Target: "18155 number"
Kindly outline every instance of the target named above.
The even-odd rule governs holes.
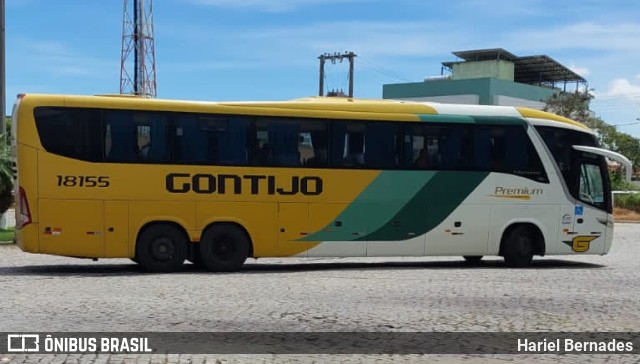
[[[57,175],[57,186],[64,187],[95,187],[102,188],[110,186],[109,176],[86,176],[64,175]]]

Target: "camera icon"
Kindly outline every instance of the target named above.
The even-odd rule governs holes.
[[[40,338],[38,334],[9,334],[7,337],[7,351],[16,353],[31,352],[39,352],[39,344]]]

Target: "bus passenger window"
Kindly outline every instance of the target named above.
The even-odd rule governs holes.
[[[299,150],[302,162],[303,165],[309,167],[326,167],[328,160],[328,145],[327,124],[320,122],[309,122],[304,124],[303,125],[303,130],[300,135],[301,139],[299,146]]]
[[[364,167],[377,169],[396,168],[400,165],[401,146],[400,131],[400,125],[396,123],[382,122],[357,122],[335,121],[333,125],[332,140],[332,154],[331,158],[333,166],[354,167]]]
[[[413,164],[416,169],[426,169],[429,165],[429,159],[427,149],[423,149],[419,152],[418,156],[413,163]]]
[[[312,167],[323,167],[327,165],[327,123],[318,121],[294,119],[259,118],[255,123],[255,132],[253,144],[253,153],[252,164],[258,166],[295,167],[307,166]]]
[[[145,161],[159,163],[168,163],[170,158],[168,127],[165,115],[157,113],[132,111],[109,110],[105,112],[105,128],[107,132],[105,139],[110,146],[105,160],[115,162],[134,162]]]
[[[404,148],[405,154],[404,167],[414,169],[438,169],[447,170],[466,169],[468,166],[468,142],[469,135],[467,126],[455,124],[418,124],[418,125],[405,125]]]
[[[149,151],[151,147],[151,125],[137,125],[137,142],[138,158],[141,160],[149,160]]]
[[[248,164],[248,154],[247,141],[249,126],[249,119],[245,117],[199,114],[182,114],[175,117],[172,133],[173,137],[172,148],[174,161],[178,163],[202,165],[235,165],[240,166]]]
[[[256,121],[256,140],[257,154],[254,155],[254,165],[263,166],[275,166],[292,167],[301,165],[298,147],[300,126],[296,123],[289,123],[266,119],[260,119]]]
[[[548,181],[544,168],[536,151],[524,128],[518,125],[476,125],[474,129],[472,166],[476,170],[507,173],[517,175],[544,183]]]
[[[104,145],[101,134],[101,113],[97,110],[66,108],[39,107],[34,110],[36,125],[42,146],[49,152],[71,158],[96,162],[101,161],[103,157]]]

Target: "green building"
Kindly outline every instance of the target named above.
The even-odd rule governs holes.
[[[468,50],[452,53],[460,59],[456,61],[442,63],[442,76],[428,77],[422,82],[391,84],[383,85],[383,98],[447,103],[516,106],[523,106],[541,109],[544,105],[544,101],[557,92],[574,91],[587,86],[586,80],[578,74],[546,55],[542,55],[519,57],[503,49]]]

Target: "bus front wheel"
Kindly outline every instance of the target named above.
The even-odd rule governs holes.
[[[187,255],[187,239],[179,229],[171,225],[162,224],[148,227],[140,234],[136,247],[136,254],[134,261],[138,262],[144,269],[150,272],[172,272],[178,270],[182,265]]]
[[[200,257],[202,265],[209,271],[222,271],[226,272],[233,271],[237,271],[244,263],[248,257],[250,246],[250,242],[245,232],[234,224],[216,224],[206,229],[202,236],[200,243]]]
[[[505,262],[508,267],[518,268],[525,267],[530,265],[533,257],[535,245],[533,235],[527,227],[523,226],[517,226],[511,230],[505,239],[503,249],[503,255]]]

